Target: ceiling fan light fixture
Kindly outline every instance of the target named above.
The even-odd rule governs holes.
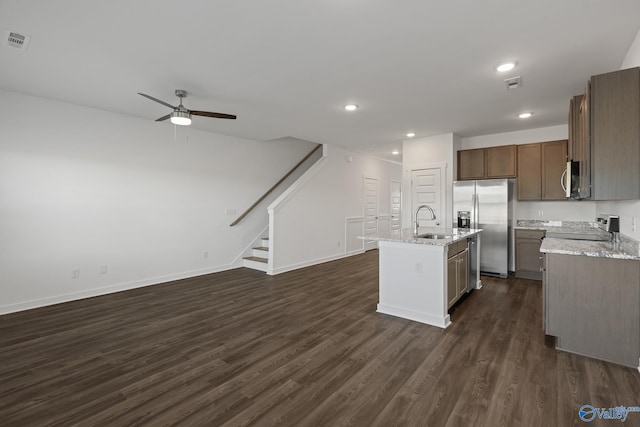
[[[187,112],[178,111],[174,111],[170,116],[170,120],[172,124],[186,126],[191,124],[191,114]]]

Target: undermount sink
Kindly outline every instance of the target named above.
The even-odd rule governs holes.
[[[419,238],[432,239],[445,239],[453,236],[446,234],[428,233],[424,233],[426,234],[422,234],[415,236]]]

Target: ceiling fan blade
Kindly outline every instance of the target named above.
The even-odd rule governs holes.
[[[214,118],[229,119],[235,119],[238,117],[234,115],[220,113],[203,111],[190,110],[191,115],[210,117]]]
[[[167,115],[161,117],[155,120],[158,121],[162,121],[166,120],[170,118],[171,114],[167,114]]]
[[[138,93],[138,94],[151,100],[157,102],[170,108],[175,109],[178,107],[174,106],[173,106],[163,101],[143,93]]]

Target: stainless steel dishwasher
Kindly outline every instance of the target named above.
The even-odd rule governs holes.
[[[468,274],[467,293],[474,289],[478,286],[477,279],[478,265],[477,261],[478,239],[478,235],[473,236],[468,238]]]

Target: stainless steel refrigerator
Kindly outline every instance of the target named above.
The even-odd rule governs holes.
[[[480,251],[480,273],[485,274],[506,277],[510,263],[510,213],[512,201],[512,182],[506,179],[490,179],[486,180],[464,181],[455,181],[453,188],[453,211],[454,227],[468,224],[471,228],[482,229]]]

